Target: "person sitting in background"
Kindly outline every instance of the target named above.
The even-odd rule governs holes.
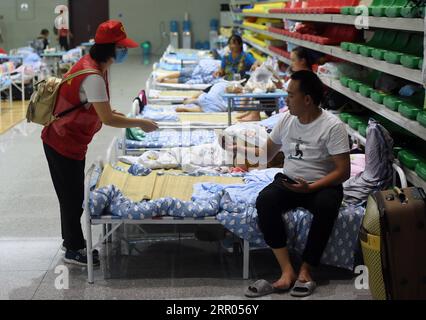
[[[214,75],[215,79],[216,78],[224,77],[224,79],[230,81],[234,80],[234,75],[239,73],[241,79],[245,77],[247,72],[248,72],[256,61],[254,57],[249,53],[244,52],[243,47],[243,42],[242,38],[238,35],[232,35],[228,41],[228,45],[231,52],[223,57],[221,67]]]
[[[49,34],[49,30],[45,29],[43,29],[38,37],[33,41],[32,46],[36,51],[39,55],[43,53],[45,49],[49,46],[49,39],[48,41]]]
[[[222,61],[218,60],[206,59],[201,59],[198,64],[194,65],[185,66],[180,72],[175,72],[162,76],[157,77],[156,81],[160,83],[169,83],[192,84],[212,84],[217,80],[213,75],[220,65]]]
[[[292,73],[304,70],[310,71],[312,70],[313,60],[308,50],[302,47],[295,47],[291,52],[290,59],[291,57],[290,73]],[[261,119],[259,111],[248,111],[238,116],[237,119],[241,122],[260,121]],[[289,78],[283,86],[281,83],[276,83],[278,90],[283,88],[286,90],[290,81]],[[252,69],[254,69],[260,66],[259,64],[255,64]]]

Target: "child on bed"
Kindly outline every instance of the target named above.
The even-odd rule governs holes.
[[[229,82],[222,80],[215,84],[205,92],[200,93],[198,96],[188,99],[184,101],[185,107],[177,107],[175,112],[223,112],[227,111],[227,102],[223,96],[225,92],[227,86],[229,86]]]
[[[214,76],[215,71],[219,68],[221,62],[220,60],[206,59],[201,59],[198,64],[194,65],[186,66],[182,71],[178,72],[172,72],[172,73],[157,77],[156,81],[160,83],[168,83],[191,84],[212,84],[217,80]]]

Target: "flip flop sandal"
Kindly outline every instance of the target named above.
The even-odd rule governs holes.
[[[297,280],[294,285],[290,292],[290,295],[296,297],[306,297],[312,294],[314,291],[316,287],[316,283],[314,281],[302,282],[298,280]]]
[[[272,286],[268,281],[261,279],[249,286],[245,293],[245,296],[251,298],[261,297],[267,295],[274,293],[282,293],[286,292],[291,288],[283,289],[279,289]]]

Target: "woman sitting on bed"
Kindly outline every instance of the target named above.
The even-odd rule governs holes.
[[[252,55],[243,51],[243,42],[241,37],[237,35],[234,35],[229,38],[228,43],[230,53],[224,56],[221,62],[216,60],[206,59],[201,60],[197,66],[187,66],[181,71],[158,77],[156,82],[173,83],[200,84],[212,84],[218,80],[216,79],[223,77],[225,80],[232,81],[235,74],[239,74],[241,78],[245,77],[247,71],[251,70],[256,61]]]
[[[256,61],[254,57],[249,53],[243,52],[243,42],[242,38],[238,35],[232,35],[228,41],[228,45],[231,52],[223,57],[221,67],[215,74],[214,72],[214,77],[217,78],[223,77],[226,80],[230,81],[234,80],[234,75],[239,74],[242,80],[246,76],[246,72],[250,71],[253,65]]]
[[[217,80],[214,76],[215,71],[219,68],[221,62],[220,60],[206,59],[201,59],[198,64],[194,65],[190,65],[185,67],[179,72],[173,72],[164,76],[160,76],[155,80],[159,83],[199,84],[212,84]]]

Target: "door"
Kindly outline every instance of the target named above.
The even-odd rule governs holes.
[[[109,0],[69,0],[70,23],[70,27],[73,38],[71,38],[71,43],[73,47],[80,45],[82,42],[86,42],[95,37],[96,31],[99,24],[109,19]]]

